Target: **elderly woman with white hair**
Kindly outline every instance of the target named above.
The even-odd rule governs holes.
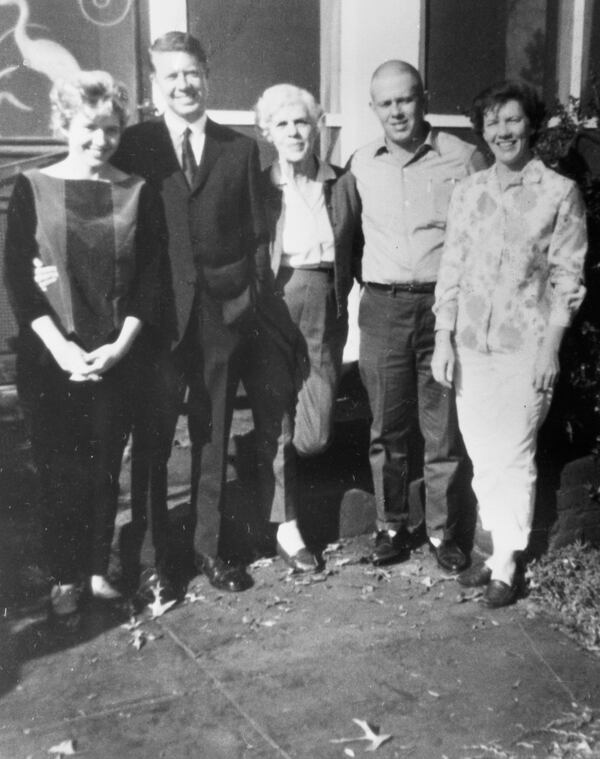
[[[359,202],[352,175],[319,159],[314,150],[324,112],[308,91],[290,84],[278,84],[265,90],[255,107],[257,127],[262,135],[277,150],[277,159],[263,174],[263,190],[270,234],[271,263],[276,285],[300,334],[307,363],[297,395],[292,455],[309,456],[325,450],[331,439],[336,392],[341,372],[343,351],[348,329],[347,297],[358,270],[362,247]],[[296,571],[310,571],[316,567],[315,557],[306,549],[294,518],[280,523],[277,534],[278,551]],[[286,501],[294,501],[293,485],[285,491]],[[283,463],[289,455],[276,457]]]

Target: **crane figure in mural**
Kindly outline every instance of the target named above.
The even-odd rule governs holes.
[[[23,58],[23,65],[48,77],[53,83],[60,79],[70,78],[81,70],[77,61],[69,51],[61,45],[53,40],[44,38],[32,39],[28,34],[27,30],[30,14],[30,10],[27,0],[0,0],[0,6],[17,6],[19,13],[17,21],[14,27],[3,34],[2,38],[12,31],[14,40]]]

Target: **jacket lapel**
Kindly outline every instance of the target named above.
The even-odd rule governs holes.
[[[160,157],[163,163],[161,175],[165,178],[169,177],[183,194],[188,194],[190,190],[171,139],[170,134],[163,117],[160,117],[155,124],[157,124],[159,148],[153,155],[155,157]]]

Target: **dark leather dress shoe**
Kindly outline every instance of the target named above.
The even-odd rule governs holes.
[[[491,577],[491,569],[484,563],[478,563],[461,572],[457,577],[457,581],[463,586],[468,587],[479,587],[487,585],[490,581]]]
[[[305,547],[301,549],[293,555],[288,554],[278,542],[277,545],[277,553],[295,573],[316,572],[319,568],[320,564],[316,556]]]
[[[438,565],[444,570],[453,573],[460,572],[465,569],[469,563],[469,559],[456,543],[452,540],[444,540],[437,547],[430,543],[431,552],[435,555]]]
[[[400,530],[394,535],[390,535],[389,531],[379,531],[376,536],[374,549],[369,558],[374,565],[378,566],[390,563],[399,562],[407,560],[410,556],[411,543],[410,538],[406,531]]]
[[[197,560],[198,569],[204,573],[212,586],[220,590],[230,592],[240,592],[252,587],[253,583],[252,577],[248,574],[243,566],[225,563],[220,557],[211,557],[199,556]]]
[[[485,592],[481,600],[484,605],[491,608],[500,608],[514,603],[517,597],[518,585],[513,581],[511,585],[499,580],[490,580]]]

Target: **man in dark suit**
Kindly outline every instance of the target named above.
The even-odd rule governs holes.
[[[166,509],[167,465],[177,419],[186,389],[190,436],[192,443],[192,504],[196,566],[220,590],[239,591],[251,586],[252,580],[242,565],[221,558],[219,549],[227,460],[227,449],[235,392],[244,367],[243,357],[251,332],[253,305],[261,290],[270,288],[271,276],[264,219],[257,187],[259,167],[257,146],[253,141],[208,119],[205,112],[208,87],[207,57],[201,45],[192,35],[171,31],[156,40],[150,49],[153,82],[164,100],[164,115],[125,130],[114,163],[121,169],[142,176],[159,189],[164,202],[168,232],[168,249],[173,298],[164,304],[176,321],[175,339],[157,356],[157,370],[134,436],[132,483],[132,509],[135,517],[145,511],[148,485],[152,504],[153,535],[160,580],[168,581],[167,513]]]

